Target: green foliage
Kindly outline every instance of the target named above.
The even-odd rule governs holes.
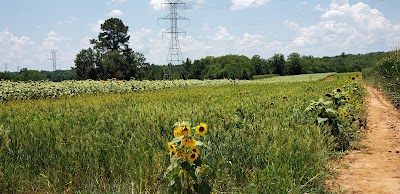
[[[363,69],[363,76],[365,80],[383,90],[388,97],[392,100],[396,107],[400,107],[400,50],[394,50],[380,60],[374,67]]]
[[[348,149],[352,141],[356,141],[356,131],[360,129],[360,127],[365,127],[366,120],[362,110],[362,102],[364,95],[362,87],[355,76],[352,76],[350,81],[346,81],[345,85],[341,88],[337,88],[332,91],[332,93],[325,93],[325,98],[321,98],[317,101],[313,101],[305,110],[309,112],[315,112],[316,116],[315,123],[322,128],[320,130],[328,130],[331,136],[335,137],[336,149],[342,151]]]
[[[100,57],[99,53],[97,53],[91,48],[87,49],[84,49],[80,51],[77,55],[75,61],[74,59],[75,65],[77,67],[74,68],[76,72],[76,76],[78,80],[94,79],[95,81],[97,78],[97,69],[96,64],[99,64]]]
[[[280,77],[281,82],[268,82],[268,79],[254,81],[206,80],[144,82],[102,81],[68,82],[54,87],[80,90],[75,83],[88,84],[93,90],[132,87],[131,83],[136,83],[135,88],[148,87],[137,92],[94,95],[83,95],[70,98],[31,100],[17,100],[0,103],[0,186],[2,193],[169,193],[171,181],[175,181],[175,190],[183,190],[182,177],[171,171],[167,177],[176,177],[165,182],[163,176],[171,162],[171,158],[167,151],[165,140],[171,139],[171,128],[177,120],[189,120],[195,123],[205,122],[209,124],[207,134],[202,137],[202,147],[200,157],[191,164],[183,161],[177,163],[179,168],[184,168],[187,172],[186,177],[193,179],[192,190],[196,192],[235,193],[323,193],[327,192],[324,181],[330,176],[325,166],[330,155],[332,139],[309,119],[310,115],[302,112],[309,104],[309,99],[318,99],[320,95],[342,85],[344,79],[340,77],[321,82],[321,75],[315,75],[314,81],[310,81],[310,75],[293,76]],[[193,166],[201,167],[201,163],[205,163],[213,169],[205,170],[202,180],[193,181],[196,176]],[[19,88],[18,84],[9,88]]]
[[[208,129],[208,125],[205,123],[201,123],[195,127],[190,128],[190,122],[175,123],[174,138],[168,145],[170,154],[170,165],[163,176],[169,178],[170,193],[187,193],[210,194],[212,190],[208,182],[209,176],[205,175],[210,169],[203,161],[201,147],[207,147],[204,143],[198,140],[200,138],[205,135]],[[192,129],[196,128],[196,133]]]
[[[52,72],[46,71],[28,70],[27,68],[23,68],[18,72],[0,72],[0,80],[21,81],[38,81],[47,80],[51,81],[58,82],[66,80],[73,80],[76,78],[75,75],[75,70],[57,70]]]
[[[102,32],[99,33],[98,40],[94,39],[90,40],[93,45],[93,48],[85,49],[81,50],[77,55],[75,61],[75,69],[78,80],[92,79],[96,80],[98,79],[105,80],[113,78],[121,80],[129,80],[138,76],[137,71],[138,67],[142,67],[146,65],[146,60],[143,54],[133,51],[128,45],[130,37],[128,34],[128,26],[125,26],[121,20],[116,18],[110,18],[101,25]]]
[[[129,45],[128,45],[130,37],[128,34],[128,31],[129,27],[124,25],[124,24],[120,19],[116,18],[111,18],[106,20],[102,25],[101,23],[101,28],[102,32],[100,32],[98,36],[98,40],[94,39],[90,40],[91,44],[94,44],[94,50],[98,50],[102,53],[106,53],[110,51],[125,52],[129,50]]]

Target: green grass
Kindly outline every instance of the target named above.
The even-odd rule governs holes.
[[[58,193],[63,192],[90,193],[165,193],[168,182],[163,178],[163,174],[169,163],[169,154],[166,142],[172,138],[173,126],[175,122],[188,121],[195,125],[204,121],[210,126],[205,141],[211,149],[205,149],[204,160],[213,170],[211,185],[214,192],[251,193],[320,193],[327,192],[323,181],[329,176],[325,166],[330,156],[332,139],[314,125],[312,115],[304,112],[311,99],[317,99],[339,86],[350,76],[345,76],[325,81],[280,82],[272,83],[254,81],[238,84],[176,88],[120,94],[91,95],[87,94],[70,98],[14,101],[0,103],[0,190],[6,193]]]

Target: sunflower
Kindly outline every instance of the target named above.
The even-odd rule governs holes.
[[[352,75],[351,80],[355,80],[356,78],[357,77],[353,76]]]
[[[186,174],[188,172],[186,170],[182,169],[181,169],[179,173],[179,174],[183,175],[181,174]]]
[[[195,161],[198,157],[198,154],[196,153],[192,153],[188,155],[188,160],[191,162]]]
[[[182,141],[182,145],[186,147],[192,147],[196,145],[196,140],[192,138],[184,138]]]
[[[208,125],[205,123],[199,123],[201,124],[196,127],[196,131],[199,135],[203,136],[207,131],[208,129]]]
[[[208,100],[211,100],[213,98],[210,96],[208,96]]]
[[[185,125],[181,126],[181,133],[183,136],[187,136],[190,132],[191,128],[188,126]]]
[[[172,152],[176,152],[176,148],[174,144],[170,142],[168,142],[169,151]]]
[[[350,114],[345,110],[344,109],[341,113],[341,115],[344,119],[345,118]]]
[[[341,88],[338,88],[337,87],[336,92],[340,93],[344,91],[341,89]]]
[[[181,151],[175,153],[175,158],[179,158],[184,159],[186,158],[186,154],[185,150],[181,150]]]
[[[200,150],[195,146],[190,149],[190,153],[196,153],[200,155]]]
[[[174,137],[178,137],[183,136],[182,132],[182,128],[180,127],[178,127],[178,128],[174,130]]]

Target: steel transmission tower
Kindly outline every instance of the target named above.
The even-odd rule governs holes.
[[[170,20],[170,28],[164,31],[163,33],[167,33],[170,34],[170,42],[168,56],[167,60],[169,65],[179,65],[183,63],[183,59],[179,41],[179,34],[183,33],[187,33],[186,32],[179,29],[178,26],[178,20],[189,20],[188,18],[180,16],[178,13],[178,6],[181,5],[185,6],[185,10],[186,8],[186,4],[180,0],[165,0],[167,1],[163,2],[161,6],[165,4],[170,6],[170,14],[164,17],[158,19],[166,20]]]
[[[57,54],[58,50],[54,49],[50,50],[51,54],[51,58],[47,60],[51,60],[53,65],[53,71],[56,71],[57,69],[57,60],[61,60],[57,58]]]

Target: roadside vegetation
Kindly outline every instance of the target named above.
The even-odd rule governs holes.
[[[363,69],[363,76],[365,80],[369,83],[382,90],[392,101],[397,108],[400,108],[400,50],[396,49],[389,53],[384,57],[374,66],[370,68]]]
[[[174,123],[187,121],[192,127],[202,123],[207,124],[207,134],[202,137],[201,159],[209,166],[207,183],[213,192],[258,193],[321,193],[328,192],[324,182],[330,176],[326,165],[344,141],[353,140],[359,118],[362,114],[362,95],[354,89],[360,89],[360,78],[355,74],[338,74],[324,82],[318,77],[310,81],[301,80],[297,77],[287,76],[278,82],[258,81],[228,81],[230,84],[214,84],[210,81],[205,85],[194,87],[165,87],[161,90],[144,90],[137,92],[102,94],[83,94],[65,98],[14,100],[0,103],[0,190],[6,193],[65,193],[166,193],[170,188],[170,180],[165,174],[170,163],[170,151],[166,142],[174,138]],[[317,111],[306,109],[321,97],[325,102],[336,100],[326,94],[339,95],[341,105],[326,103],[334,110],[324,111],[334,114],[334,117],[325,117]],[[337,124],[331,125],[329,120],[346,127],[338,129],[345,134],[335,132]],[[317,121],[327,121],[326,125]],[[339,93],[338,88],[344,89]]]

